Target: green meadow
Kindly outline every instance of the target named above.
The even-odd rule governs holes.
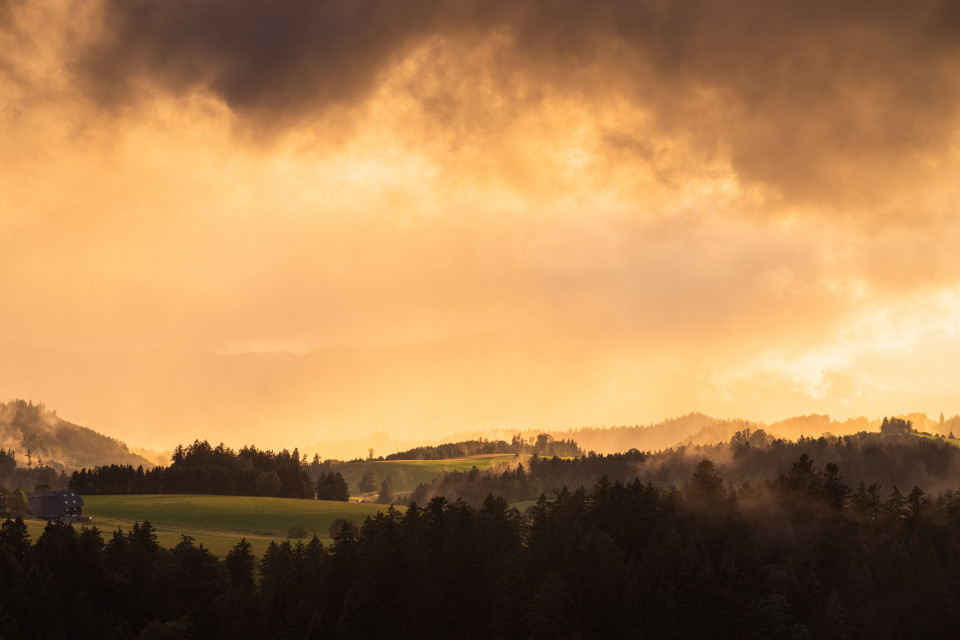
[[[960,446],[960,439],[955,438],[951,438],[944,436],[940,436],[914,432],[913,435],[914,435],[920,438],[930,439],[937,440],[941,440],[956,446]]]
[[[251,543],[255,554],[260,556],[271,541],[285,541],[289,529],[296,525],[303,526],[307,533],[306,542],[315,534],[328,544],[330,523],[339,518],[346,518],[360,525],[366,518],[386,509],[382,505],[297,499],[234,496],[179,495],[128,495],[84,496],[84,514],[92,519],[84,526],[97,526],[106,541],[119,526],[126,532],[137,522],[149,520],[155,528],[161,546],[172,547],[178,543],[182,535],[193,536],[196,545],[201,543],[222,558],[242,537]],[[28,524],[32,538],[36,540],[46,523],[30,517]]]
[[[403,460],[348,462],[334,464],[334,470],[340,472],[349,485],[351,496],[360,495],[358,484],[369,469],[375,471],[380,482],[390,476],[396,494],[411,493],[419,483],[429,483],[442,471],[468,471],[474,467],[483,470],[499,466],[514,465],[518,462],[526,464],[531,456],[507,454],[442,460]]]
[[[149,520],[155,528],[161,546],[173,547],[185,534],[223,558],[242,537],[251,543],[255,554],[260,556],[271,541],[284,541],[291,526],[301,525],[307,532],[306,542],[315,534],[328,545],[330,523],[339,518],[346,518],[360,525],[366,518],[388,508],[371,502],[340,502],[277,498],[171,494],[153,495],[84,495],[84,514],[92,519],[83,526],[96,526],[106,541],[118,527],[128,532],[135,522]],[[358,484],[367,470],[375,470],[380,481],[390,476],[396,494],[408,494],[420,483],[427,483],[444,471],[468,471],[474,467],[482,470],[528,462],[530,455],[513,456],[509,454],[445,460],[411,461],[371,461],[338,463],[334,468],[341,473],[350,485],[351,496],[359,495]],[[36,540],[43,531],[45,521],[25,516],[32,539]]]

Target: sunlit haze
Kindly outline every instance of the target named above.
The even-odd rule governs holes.
[[[0,400],[31,398],[75,422],[138,446],[163,449],[194,440],[319,450],[323,443],[383,434],[377,442],[418,441],[476,429],[553,429],[650,423],[692,411],[766,422],[812,412],[848,417],[960,411],[960,145],[960,10],[948,2],[852,2],[534,0],[389,1],[105,0],[90,2],[0,0]]]

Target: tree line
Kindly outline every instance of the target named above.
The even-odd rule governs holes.
[[[235,453],[223,445],[213,448],[206,441],[196,442],[186,448],[180,446],[174,451],[172,464],[168,467],[161,466],[146,470],[140,465],[136,469],[131,465],[106,465],[75,471],[69,479],[69,487],[82,495],[186,493],[196,494],[270,496],[345,501],[349,500],[349,487],[341,473],[332,470],[329,463],[321,463],[317,455],[308,466],[296,449],[292,454],[285,450],[275,455],[272,451],[260,451],[250,445]]]
[[[708,459],[695,461],[692,474],[676,485],[657,485],[637,479],[625,483],[602,476],[590,489],[561,489],[550,499],[543,495],[526,516],[491,494],[478,506],[437,497],[401,511],[390,508],[360,526],[344,525],[328,547],[319,541],[274,543],[257,559],[243,539],[221,561],[185,535],[173,549],[162,549],[149,522],[104,536],[98,531],[51,523],[33,544],[21,520],[7,520],[0,528],[0,562],[4,577],[0,594],[0,627],[7,636],[149,638],[380,638],[570,638],[575,637],[698,638],[953,638],[960,632],[960,621],[953,609],[960,592],[960,492],[947,491],[934,498],[919,487],[880,491],[876,485],[850,486],[835,463],[818,464],[805,452],[790,462],[785,472],[758,483],[731,484]]]
[[[289,497],[294,498],[313,498],[315,486],[310,476],[310,467],[295,448],[292,453],[285,449],[277,453],[270,450],[259,450],[251,445],[235,451],[221,444],[213,448],[207,441],[196,441],[185,448],[179,444],[173,452],[171,465],[145,470],[139,465],[135,470],[132,465],[105,465],[73,472],[69,481],[70,488],[81,494],[174,493]]]
[[[533,440],[527,441],[519,434],[515,435],[509,443],[504,440],[496,440],[492,441],[483,439],[441,444],[432,446],[423,446],[385,456],[383,460],[439,460],[461,458],[482,455],[507,454],[536,454],[542,456],[570,457],[583,455],[584,451],[580,447],[573,439],[556,439],[550,434],[540,433]]]
[[[908,420],[884,419],[883,433],[865,432],[848,436],[807,438],[791,441],[773,438],[761,429],[737,431],[729,442],[706,446],[689,446],[653,453],[635,450],[607,455],[590,453],[573,459],[531,457],[527,463],[506,471],[499,469],[442,472],[430,482],[419,485],[409,498],[421,504],[438,495],[452,501],[460,499],[478,507],[488,494],[499,495],[511,502],[536,500],[541,493],[550,495],[562,488],[591,487],[603,476],[626,483],[635,479],[656,484],[678,484],[691,475],[698,461],[707,458],[715,463],[719,472],[733,484],[757,484],[788,471],[791,463],[804,453],[826,464],[833,463],[844,469],[853,481],[879,485],[887,492],[894,486],[924,485],[932,492],[942,492],[954,486],[960,474],[960,449],[944,440],[916,437]]]

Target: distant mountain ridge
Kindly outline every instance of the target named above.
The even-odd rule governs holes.
[[[642,451],[653,451],[682,446],[711,445],[729,441],[737,431],[762,429],[773,437],[794,440],[802,437],[819,437],[824,434],[845,435],[866,431],[879,431],[880,419],[872,420],[862,417],[841,421],[831,420],[830,415],[814,414],[792,417],[768,424],[741,419],[721,419],[698,413],[691,413],[686,415],[649,426],[617,427],[606,429],[588,429],[572,430],[561,433],[574,438],[583,448],[594,450],[600,453],[612,453],[635,448]],[[931,422],[923,414],[911,414],[906,418],[927,423]]]
[[[128,443],[160,450],[201,438],[238,448],[251,443],[276,450],[294,447],[330,458],[366,457],[370,447],[379,455],[410,448],[471,439],[479,435],[509,440],[519,432],[527,439],[543,431],[561,439],[571,438],[597,453],[633,449],[656,450],[681,444],[700,430],[726,421],[720,418],[753,415],[728,410],[715,400],[692,406],[682,399],[659,400],[655,391],[636,386],[634,366],[624,365],[620,354],[579,352],[575,345],[561,347],[548,340],[528,348],[526,337],[496,331],[409,345],[327,347],[303,353],[264,352],[214,353],[191,348],[161,347],[139,351],[96,351],[0,343],[0,398],[38,398],[79,423]],[[804,417],[764,429],[787,438],[849,428]],[[929,398],[885,397],[873,416],[890,407],[937,406]],[[960,407],[960,396],[942,401],[943,410]],[[807,412],[827,413],[828,406],[809,402]],[[653,425],[661,416],[679,416]],[[704,413],[684,413],[695,406]]]
[[[773,437],[794,440],[804,437],[816,438],[826,434],[837,436],[853,434],[865,431],[879,431],[881,420],[859,417],[840,421],[831,419],[829,415],[815,414],[796,416],[767,424],[741,419],[720,419],[696,411],[688,414],[649,425],[602,427],[589,427],[561,430],[505,430],[461,432],[447,438],[443,442],[483,436],[494,438],[509,438],[514,432],[529,440],[541,433],[548,433],[558,439],[572,439],[585,450],[603,454],[617,453],[635,449],[642,451],[655,451],[682,446],[711,445],[729,441],[738,431],[762,429]],[[938,422],[921,413],[912,413],[893,416],[911,421],[916,430],[943,434],[960,433],[960,415]]]
[[[693,412],[685,415],[649,425],[637,425],[602,427],[584,427],[561,430],[553,429],[507,429],[462,431],[446,436],[441,442],[451,442],[482,437],[509,440],[515,435],[531,441],[541,434],[547,433],[559,440],[573,440],[585,451],[592,451],[602,454],[624,452],[634,448],[643,451],[655,451],[677,446],[699,433],[718,425],[740,425],[730,433],[753,424],[740,420],[722,420],[697,412]],[[721,426],[720,429],[725,430],[727,426]]]
[[[415,447],[430,446],[482,437],[509,440],[516,435],[533,442],[539,434],[548,434],[559,440],[573,440],[585,451],[607,454],[631,450],[655,451],[682,446],[711,445],[729,441],[737,431],[762,429],[773,437],[795,440],[802,436],[815,438],[825,434],[837,436],[867,431],[879,431],[880,419],[854,418],[843,421],[832,420],[828,415],[814,414],[793,417],[768,424],[740,419],[719,419],[696,411],[688,414],[646,426],[587,427],[568,429],[506,429],[462,431],[440,438],[401,440],[381,432],[349,441],[319,442],[301,451],[320,451],[324,458],[355,457],[339,453],[375,445],[380,456]],[[161,453],[129,446],[124,442],[62,419],[43,405],[19,399],[6,403],[0,402],[0,449],[16,451],[18,467],[27,467],[27,450],[31,452],[34,465],[39,459],[59,472],[112,464],[142,466],[146,469],[167,461]],[[935,421],[920,412],[894,416],[912,421],[916,430],[946,435],[960,432],[960,415]],[[197,433],[194,438],[204,438],[207,434]]]
[[[730,422],[696,412],[666,420],[657,424],[601,428],[591,427],[574,429],[567,432],[582,448],[600,453],[610,453],[627,451],[634,448],[642,451],[654,451],[674,447],[698,432],[711,426]]]
[[[131,451],[124,442],[103,435],[91,429],[60,419],[55,412],[47,409],[44,405],[18,399],[7,403],[0,403],[0,448],[15,452],[18,467],[26,467],[28,463],[27,453],[30,452],[33,466],[39,462],[60,472],[107,464],[126,464],[148,468],[155,466],[150,460]]]
[[[451,431],[512,428],[566,429],[583,425],[626,424],[642,405],[648,415],[675,415],[674,410],[646,405],[657,400],[636,391],[620,365],[619,355],[602,352],[585,354],[547,341],[530,346],[526,337],[501,332],[456,336],[431,342],[382,346],[329,346],[303,353],[263,352],[218,353],[189,348],[163,347],[142,350],[97,351],[0,343],[0,398],[37,398],[80,423],[127,442],[159,450],[200,437],[238,447],[253,442],[272,449],[293,446],[335,457],[365,456],[370,446],[386,454],[395,445],[375,442],[367,435],[387,431],[405,448],[435,443]],[[312,443],[335,445],[313,448]]]

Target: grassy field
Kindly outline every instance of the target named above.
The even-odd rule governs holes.
[[[255,554],[261,556],[270,541],[283,541],[291,527],[301,524],[307,532],[307,540],[316,533],[327,545],[330,524],[338,518],[347,518],[358,524],[387,507],[372,503],[344,502],[232,496],[164,495],[130,495],[84,496],[84,514],[91,517],[90,526],[97,526],[106,541],[118,527],[128,532],[135,522],[150,521],[156,529],[160,544],[165,547],[176,546],[182,534],[190,536],[222,558],[242,537],[251,543]],[[473,466],[483,470],[493,467],[526,463],[531,456],[495,455],[437,461],[368,461],[337,464],[334,468],[345,476],[353,496],[359,495],[358,484],[368,469],[375,470],[380,481],[390,476],[397,494],[409,493],[421,482],[428,483],[442,471],[469,471]],[[45,525],[44,521],[24,516],[33,540],[37,540]]]
[[[201,543],[222,558],[242,537],[251,543],[255,554],[260,556],[271,540],[283,541],[291,526],[302,525],[308,533],[307,541],[315,533],[327,544],[330,524],[337,518],[346,518],[358,523],[386,508],[380,505],[294,499],[227,496],[170,495],[113,495],[109,496],[84,496],[84,514],[92,517],[88,526],[97,526],[106,541],[119,526],[127,532],[136,521],[150,520],[156,529],[160,544],[166,548],[176,545],[182,535],[194,536],[196,544]],[[31,518],[28,522],[32,538],[36,540],[46,523]]]
[[[924,434],[915,432],[914,435],[921,438],[933,439],[938,440],[942,440],[948,443],[952,444],[956,446],[960,446],[960,439],[955,438],[951,438],[944,436],[937,436]]]
[[[349,485],[352,496],[360,495],[358,485],[368,468],[376,471],[378,480],[382,482],[388,475],[391,479],[395,492],[400,494],[412,492],[419,483],[428,483],[442,471],[468,471],[474,466],[482,470],[497,466],[506,465],[514,466],[518,461],[526,465],[529,455],[516,456],[508,454],[444,460],[412,461],[401,460],[395,461],[370,461],[342,463],[335,465],[334,469],[342,474]]]

